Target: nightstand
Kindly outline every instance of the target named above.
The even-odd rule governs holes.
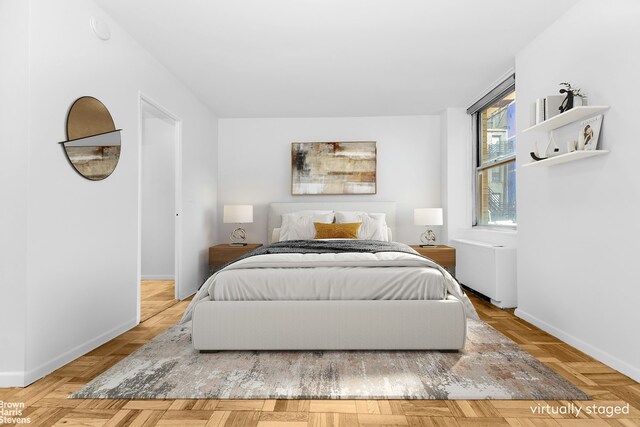
[[[456,253],[455,248],[443,245],[440,245],[428,247],[421,247],[418,245],[411,245],[411,249],[412,248],[422,255],[434,261],[447,269],[451,269],[455,268],[456,262]]]
[[[262,244],[248,244],[245,246],[231,246],[228,244],[219,244],[209,248],[209,265],[214,271],[219,269],[226,264],[257,248],[262,246]]]

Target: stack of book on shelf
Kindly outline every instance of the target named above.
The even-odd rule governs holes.
[[[562,95],[551,95],[544,98],[540,98],[531,104],[530,113],[530,125],[533,126],[560,114],[560,107],[565,97]]]

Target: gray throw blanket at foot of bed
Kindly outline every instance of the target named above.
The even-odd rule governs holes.
[[[208,298],[210,288],[219,272],[229,268],[233,269],[241,268],[241,261],[263,255],[276,254],[315,254],[366,253],[372,254],[385,253],[402,253],[411,255],[411,261],[410,266],[418,267],[434,268],[440,271],[444,278],[448,293],[455,296],[463,302],[466,316],[470,318],[478,319],[477,314],[471,303],[456,280],[451,274],[438,264],[431,260],[419,254],[406,244],[395,242],[387,242],[368,240],[292,240],[273,243],[258,248],[229,263],[207,280],[200,289],[188,307],[181,321],[183,323],[191,319],[194,307],[201,301]],[[285,265],[274,265],[274,267],[288,267]]]

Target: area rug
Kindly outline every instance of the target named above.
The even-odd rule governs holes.
[[[73,394],[72,398],[146,399],[513,399],[542,400],[590,400],[586,394],[524,351],[515,343],[482,321],[469,320],[467,342],[464,350],[459,352],[416,351],[250,351],[199,353],[192,348],[190,341],[190,323],[173,326]]]

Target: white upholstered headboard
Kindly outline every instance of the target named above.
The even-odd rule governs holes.
[[[282,214],[305,210],[322,210],[345,211],[362,211],[372,213],[385,213],[387,225],[391,230],[395,234],[396,202],[321,202],[301,203],[271,203],[269,207],[267,228],[267,237],[270,243],[273,229],[281,226]]]

